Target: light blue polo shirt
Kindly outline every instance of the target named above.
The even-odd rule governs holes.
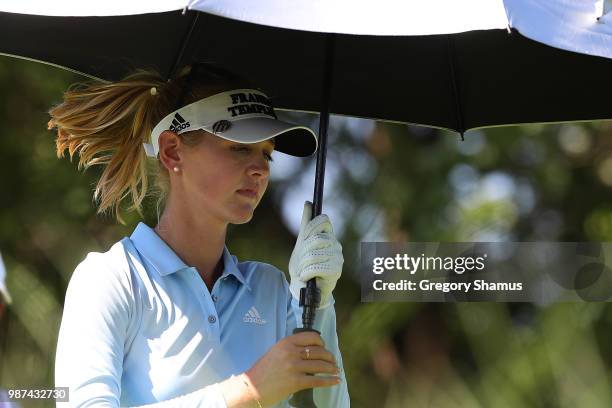
[[[57,387],[69,387],[70,407],[112,407],[151,404],[161,407],[186,407],[227,408],[217,383],[247,370],[279,340],[291,334],[295,327],[301,327],[301,308],[291,295],[285,275],[272,265],[258,262],[240,262],[224,248],[223,256],[224,270],[210,292],[195,268],[187,266],[161,238],[147,225],[139,223],[132,235],[116,243],[106,253],[91,253],[78,265],[71,278],[67,289],[56,354],[55,383]],[[349,407],[349,398],[336,331],[336,317],[333,305],[318,311],[315,326],[322,334],[327,349],[333,352],[341,370],[342,382],[335,386],[314,389],[314,398],[318,407]],[[290,407],[286,400],[276,407]]]

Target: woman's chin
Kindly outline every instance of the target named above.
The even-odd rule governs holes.
[[[248,223],[252,218],[252,215],[248,217],[237,218],[230,221],[231,224],[239,225]]]
[[[254,210],[256,210],[252,207],[246,207],[242,206],[236,209],[233,213],[231,218],[230,223],[235,224],[244,224],[249,222],[253,218]]]

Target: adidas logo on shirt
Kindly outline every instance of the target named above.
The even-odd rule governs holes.
[[[178,113],[176,113],[172,122],[172,124],[169,129],[170,131],[174,132],[178,132],[187,128],[190,126],[190,122],[185,121],[185,119]]]
[[[243,316],[243,321],[247,323],[252,323],[260,325],[267,323],[267,321],[262,318],[256,308],[254,306],[249,309],[249,311]]]

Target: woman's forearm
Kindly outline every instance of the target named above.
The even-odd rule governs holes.
[[[249,378],[245,373],[243,373],[236,376],[232,376],[218,384],[229,408],[258,408],[263,407],[260,402],[262,398],[261,397]]]

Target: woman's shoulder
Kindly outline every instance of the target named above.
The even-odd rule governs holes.
[[[88,252],[82,261],[77,266],[75,271],[80,269],[97,270],[117,270],[127,266],[126,248],[125,239],[125,238],[113,244],[109,249],[104,252],[94,251]]]
[[[70,279],[70,285],[86,285],[92,287],[97,286],[101,288],[106,287],[110,284],[115,285],[120,285],[124,287],[132,287],[127,256],[126,240],[125,238],[113,244],[106,252],[99,252],[93,251],[88,253],[85,257],[76,267]]]
[[[85,257],[76,267],[70,278],[66,292],[64,310],[68,310],[71,314],[85,318],[85,316],[98,316],[115,320],[123,316],[131,316],[138,298],[135,292],[127,263],[123,241],[119,241],[113,245],[106,252],[89,252]]]

